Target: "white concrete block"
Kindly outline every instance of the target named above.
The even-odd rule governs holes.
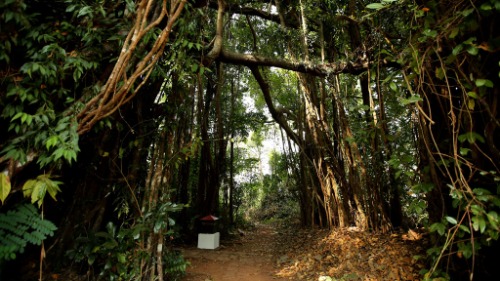
[[[220,234],[221,233],[218,232],[211,234],[202,233],[198,234],[198,248],[203,249],[215,249],[219,247],[220,239]]]

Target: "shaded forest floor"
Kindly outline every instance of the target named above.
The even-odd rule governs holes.
[[[245,232],[243,236],[238,236],[228,239],[221,238],[221,247],[215,250],[202,250],[195,247],[184,247],[182,250],[185,257],[191,264],[188,268],[184,281],[217,281],[236,280],[245,281],[255,280],[259,281],[282,280],[328,280],[327,275],[334,280],[420,280],[421,276],[417,273],[423,268],[422,263],[413,258],[417,256],[422,256],[424,252],[423,240],[415,233],[371,234],[349,229],[331,231],[276,227],[260,224],[253,229]]]

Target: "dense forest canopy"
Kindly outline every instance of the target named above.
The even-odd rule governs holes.
[[[364,231],[388,233],[396,229],[424,227],[429,233],[428,267],[422,278],[484,279],[495,277],[494,254],[498,248],[500,195],[500,120],[499,116],[500,48],[499,0],[441,1],[383,0],[379,2],[359,0],[322,1],[170,0],[75,1],[5,0],[0,3],[0,111],[0,236],[0,276],[22,268],[29,261],[40,259],[40,273],[69,265],[109,280],[166,280],[176,278],[187,266],[180,255],[171,248],[171,240],[195,235],[201,217],[212,213],[220,216],[226,230],[249,219],[298,218],[303,226],[331,228],[355,227]],[[273,127],[275,123],[282,143],[270,156],[270,174],[263,174],[258,155],[250,153],[252,146],[258,150]]]

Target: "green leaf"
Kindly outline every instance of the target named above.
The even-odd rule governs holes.
[[[191,67],[191,72],[195,73],[197,71],[198,67],[198,65],[196,64],[192,64]]]
[[[429,29],[427,29],[423,31],[423,33],[425,36],[435,38],[437,35],[439,33],[435,30]]]
[[[489,3],[485,3],[481,5],[480,8],[481,10],[488,11],[493,9],[493,8]]]
[[[439,235],[443,236],[446,230],[446,226],[442,223],[438,222],[433,224],[430,226],[430,231],[433,232],[438,232]]]
[[[472,144],[476,142],[476,140],[482,143],[486,142],[485,141],[484,137],[479,134],[475,132],[468,132],[458,136],[458,138],[459,142],[463,143],[463,142],[467,141],[471,144]]]
[[[497,230],[498,232],[499,223],[498,218],[498,214],[494,211],[490,211],[487,215],[488,220],[493,228]]]
[[[472,217],[473,227],[475,231],[479,231],[483,234],[486,229],[486,222],[483,216],[474,216]]]
[[[471,37],[469,38],[465,41],[462,43],[465,44],[470,45],[471,44],[478,39],[475,37]]]
[[[2,205],[4,203],[9,194],[11,190],[11,183],[9,177],[4,173],[0,173],[0,200],[2,201]]]
[[[476,204],[474,204],[470,206],[471,211],[474,215],[478,215],[484,213],[484,209],[480,206]]]
[[[93,16],[92,15],[92,10],[90,6],[86,6],[79,10],[79,11],[77,15],[77,17],[81,17],[87,15]]]
[[[470,46],[467,50],[468,53],[474,56],[478,54],[479,50],[478,48],[474,46]]]
[[[459,229],[460,229],[465,232],[470,234],[470,229],[464,225],[462,224],[459,225]]]
[[[118,262],[123,264],[126,263],[126,255],[123,253],[118,253],[117,256]]]
[[[440,79],[444,79],[445,75],[445,70],[444,72],[443,68],[437,68],[435,72],[435,76]]]
[[[460,252],[462,252],[463,256],[468,259],[469,258],[471,257],[473,253],[472,251],[472,247],[470,243],[465,243],[461,242],[457,244]]]
[[[23,113],[21,117],[21,124],[25,123],[28,115],[24,113]]]
[[[367,9],[379,10],[385,7],[385,5],[381,3],[371,3],[366,6]]]
[[[15,117],[12,117],[11,121],[13,121],[23,116],[25,114],[23,112],[19,112],[15,115],[13,116]]]
[[[403,105],[407,105],[412,103],[416,103],[424,100],[419,96],[414,95],[407,99],[402,98],[401,100],[401,104]]]
[[[472,98],[477,99],[479,98],[476,93],[471,91],[472,92],[468,92],[467,95]]]
[[[57,193],[61,191],[59,186],[62,182],[52,180],[48,174],[43,174],[34,179],[26,181],[22,188],[24,197],[31,197],[31,201],[34,205],[34,203],[38,203],[39,208],[44,200],[47,191],[51,197],[56,201],[56,197]]]
[[[64,148],[60,147],[61,148],[57,148],[52,154],[54,156],[54,160],[56,160],[62,157],[65,150]]]
[[[37,203],[40,208],[45,196],[47,189],[46,185],[42,182],[38,181],[37,180],[33,186],[33,187],[31,195],[31,203],[33,204]]]
[[[467,148],[465,148],[461,147],[460,150],[460,155],[465,156],[470,152],[471,152],[471,149]]]
[[[479,87],[485,86],[486,87],[493,88],[494,85],[492,81],[487,79],[476,79],[475,82],[476,86]]]
[[[453,225],[456,225],[457,224],[457,220],[455,218],[448,216],[445,217],[447,221]]]
[[[481,188],[474,188],[473,190],[474,194],[479,195],[491,195],[491,192],[489,190]]]
[[[33,191],[34,187],[35,183],[36,185],[36,180],[32,179],[28,180],[27,180],[23,186],[22,190],[23,192],[24,197],[30,197]]]
[[[453,47],[452,54],[455,56],[459,54],[462,50],[463,49],[463,45],[461,44],[457,45],[454,49]]]
[[[456,27],[452,29],[450,33],[449,38],[451,39],[455,38],[458,34],[459,30],[460,29]]]
[[[473,99],[469,99],[467,102],[467,106],[469,110],[474,110],[475,106],[475,100]]]
[[[61,191],[59,187],[59,183],[60,184],[62,183],[58,181],[54,181],[50,180],[50,184],[47,184],[47,190],[49,194],[55,202],[56,200],[57,202],[56,195]]]
[[[51,147],[53,147],[57,145],[59,141],[59,137],[56,135],[52,135],[52,136],[48,138],[46,142],[46,147],[48,151]]]

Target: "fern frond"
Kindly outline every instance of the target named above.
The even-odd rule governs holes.
[[[21,204],[14,209],[6,213],[0,214],[0,237],[3,237],[0,241],[0,263],[5,260],[16,259],[16,253],[22,253],[28,243],[39,245],[49,236],[52,236],[57,228],[53,223],[47,220],[43,220],[38,211],[32,204]]]

